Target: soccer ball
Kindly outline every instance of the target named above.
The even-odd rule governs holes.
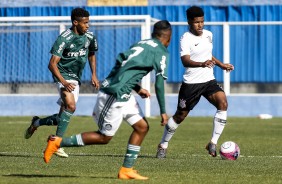
[[[229,141],[225,142],[221,145],[220,150],[220,155],[222,159],[227,160],[235,160],[239,158],[240,154],[240,150],[239,146],[234,142],[232,141]]]

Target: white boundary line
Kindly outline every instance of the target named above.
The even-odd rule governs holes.
[[[32,154],[27,152],[0,152],[0,157],[1,155],[1,154],[10,156],[19,155],[31,156],[36,155],[42,154],[40,153],[36,154]],[[282,158],[282,155],[275,155],[263,156],[245,155],[240,155],[240,157],[245,158]],[[107,156],[107,154],[102,154],[84,153],[69,153],[69,155],[78,156],[103,156],[103,155]],[[177,154],[176,156],[184,156],[201,157],[210,157],[210,155],[206,154],[201,155],[199,154],[194,154],[190,155],[186,154]],[[144,157],[148,156],[151,157],[155,157],[155,155],[147,154],[141,154],[140,157]],[[122,156],[119,154],[110,154],[113,156]],[[173,158],[175,158],[175,156],[170,157]],[[216,156],[219,157],[220,157],[220,155]]]

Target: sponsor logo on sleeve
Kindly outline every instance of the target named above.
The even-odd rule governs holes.
[[[163,75],[166,67],[166,56],[162,56],[162,60],[160,62],[162,73]]]
[[[65,42],[63,42],[59,45],[59,49],[56,51],[59,53],[61,53],[65,45]]]

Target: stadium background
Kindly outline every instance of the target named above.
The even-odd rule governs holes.
[[[282,43],[281,35],[282,25],[274,26],[238,26],[230,30],[231,37],[230,62],[235,65],[235,71],[231,73],[231,90],[232,94],[228,96],[229,104],[229,116],[256,116],[263,113],[271,114],[275,116],[282,116],[281,98],[282,86],[281,88],[282,75],[280,71],[282,67],[281,61],[282,55],[281,49]],[[84,7],[93,15],[148,15],[157,19],[166,19],[173,22],[186,21],[185,10],[191,5],[195,4],[204,7],[206,22],[267,21],[282,21],[282,0],[270,1],[207,1],[170,0],[166,1],[154,0],[134,0],[130,1],[118,0],[103,0],[99,1],[91,0],[75,1],[71,0],[61,2],[53,0],[22,1],[18,0],[1,0],[0,5],[0,17],[15,16],[69,16],[72,8],[79,6]],[[57,95],[49,95],[50,91],[45,88],[37,92],[45,95],[34,94],[32,89],[41,84],[52,84],[52,79],[47,67],[50,56],[48,52],[54,40],[59,33],[55,34],[51,32],[53,39],[47,39],[42,42],[35,43],[38,47],[31,47],[33,55],[25,55],[26,52],[18,52],[28,44],[19,40],[16,51],[9,43],[9,39],[20,39],[25,40],[25,34],[20,38],[2,31],[0,35],[1,48],[0,53],[0,85],[1,115],[47,115],[57,111],[56,103]],[[168,87],[172,93],[167,94],[167,106],[170,116],[175,110],[176,106],[178,86],[182,78],[183,68],[179,60],[178,47],[178,42],[181,35],[185,30],[177,29],[174,33],[172,42],[169,48],[172,54],[169,69]],[[76,113],[78,115],[90,115],[95,101],[95,95],[87,94],[80,97]],[[222,28],[212,26],[211,30],[214,34],[214,55],[221,60],[223,59]],[[215,110],[202,98],[200,103],[190,115],[195,116],[212,116]],[[98,74],[99,79],[103,79],[107,74],[114,61],[110,58],[103,56],[103,60],[99,60],[100,56],[98,52]],[[152,115],[158,115],[158,110],[156,100],[152,97]],[[223,82],[222,70],[215,69],[215,75],[219,82]],[[109,52],[114,56],[123,49],[117,42],[114,50]],[[97,35],[99,43],[103,41],[103,37],[109,33],[105,32]],[[88,81],[90,69],[84,72],[84,82]],[[35,40],[43,35],[30,32]],[[131,40],[123,40],[126,48]],[[26,83],[29,89],[21,90]],[[36,65],[44,70],[36,69]],[[142,107],[144,102],[140,101]],[[85,90],[86,94],[90,90]],[[114,32],[110,30],[110,34]]]

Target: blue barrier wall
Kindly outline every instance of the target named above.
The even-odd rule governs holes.
[[[281,39],[282,25],[278,26],[238,26],[230,28],[231,44],[231,63],[235,65],[235,72],[231,72],[231,82],[237,83],[242,82],[246,83],[251,82],[256,82],[260,83],[269,82],[277,83],[282,81],[281,65],[282,51],[281,53],[282,43]],[[23,82],[51,82],[52,79],[46,65],[50,56],[48,53],[53,42],[58,34],[49,31],[42,33],[21,34],[17,33],[10,35],[8,39],[6,34],[0,34],[0,40],[1,46],[0,55],[3,56],[0,60],[0,83]],[[282,21],[282,5],[266,5],[264,6],[202,6],[205,12],[205,22],[216,21]],[[185,14],[186,6],[147,6],[145,7],[84,7],[93,15],[143,15],[148,14],[157,19],[166,19],[170,21],[186,21]],[[0,8],[0,16],[69,16],[73,7],[23,7],[21,8]],[[171,59],[168,71],[168,82],[182,82],[182,74],[184,70],[179,58],[179,42],[180,36],[186,31],[185,27],[174,27],[172,41],[169,48],[171,55]],[[223,51],[222,27],[218,26],[206,26],[214,33],[214,56],[221,60],[223,59]],[[31,55],[19,55],[17,50],[11,50],[9,44],[9,39],[17,40],[18,48],[32,49]],[[112,57],[104,60],[112,63],[98,68],[98,77],[101,81],[106,76],[114,62]],[[215,75],[219,82],[223,82],[223,76],[220,69],[215,69]],[[86,70],[83,76],[83,81],[89,81],[90,70]],[[33,65],[42,65],[42,70],[32,70]],[[53,39],[45,40],[45,34],[53,35]],[[104,34],[98,34],[97,37],[102,39],[107,34],[106,30]],[[37,45],[36,49],[26,47],[28,43],[32,45]],[[116,47],[115,52],[122,51],[120,47]],[[100,61],[103,66],[105,61]],[[115,57],[117,53],[112,53]],[[112,29],[109,34],[112,34]]]
[[[0,116],[32,116],[36,115],[41,116],[45,116],[53,114],[58,112],[59,107],[56,103],[58,96],[56,95],[0,95],[0,102],[1,100],[0,107],[1,111]],[[282,117],[282,95],[232,95],[228,97],[229,106],[228,111],[228,116],[233,117],[255,117],[261,114],[270,114],[275,117]],[[75,115],[87,116],[91,116],[93,108],[95,104],[97,95],[81,95],[78,101],[77,105],[77,109]],[[201,98],[199,104],[190,112],[190,116],[213,116],[216,110],[205,98]],[[169,116],[173,115],[176,109],[177,101],[177,94],[167,95],[166,96],[166,102],[167,112]],[[151,116],[159,116],[159,109],[157,101],[154,95],[151,98]],[[142,109],[144,109],[144,100],[138,97],[136,97]]]

